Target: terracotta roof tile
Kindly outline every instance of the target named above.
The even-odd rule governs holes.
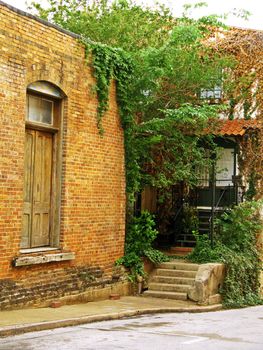
[[[248,120],[242,119],[237,119],[233,120],[223,120],[219,123],[217,131],[213,133],[217,135],[228,136],[243,136],[249,128],[250,129],[259,129],[262,125],[258,120],[252,119]]]

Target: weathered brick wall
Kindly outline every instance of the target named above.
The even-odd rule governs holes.
[[[17,12],[0,2],[0,181],[0,280],[2,280],[2,290],[8,290],[11,294],[23,289],[23,283],[30,287],[31,280],[34,285],[38,285],[37,276],[49,275],[51,284],[57,282],[57,288],[60,289],[56,271],[64,271],[63,281],[71,279],[73,270],[78,271],[95,266],[104,274],[111,278],[111,269],[115,260],[123,254],[125,219],[125,180],[123,134],[116,105],[114,85],[111,89],[110,108],[103,120],[104,136],[99,135],[96,122],[97,100],[93,90],[94,82],[91,69],[85,60],[84,49],[76,38],[23,14]],[[31,83],[38,80],[46,80],[60,87],[67,96],[64,107],[62,186],[60,235],[61,251],[75,252],[75,259],[69,262],[51,263],[17,268],[12,266],[12,260],[16,257],[21,256],[20,247],[23,201],[24,149],[26,100],[26,87]],[[45,281],[42,281],[33,294],[40,294],[44,298],[52,296],[52,292],[45,293]],[[77,289],[78,283],[76,282],[73,289]],[[54,297],[60,293],[54,292]]]
[[[55,266],[51,274],[49,269],[45,268],[41,268],[31,274],[30,278],[26,275],[20,279],[4,279],[0,280],[0,310],[16,308],[27,307],[32,305],[41,306],[49,305],[50,301],[56,299],[63,298],[64,303],[96,300],[97,299],[102,299],[104,295],[109,296],[111,290],[115,290],[120,293],[126,294],[130,292],[130,288],[125,279],[121,269],[116,269],[111,276],[105,275],[101,268],[95,266],[91,267],[69,267],[64,264]]]

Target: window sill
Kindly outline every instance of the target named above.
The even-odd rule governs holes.
[[[37,248],[28,248],[20,249],[20,253],[22,254],[37,253],[45,252],[50,251],[54,251],[59,249],[60,248],[50,247],[41,247]]]
[[[58,128],[51,125],[39,123],[36,122],[26,121],[26,128],[31,129],[37,130],[40,131],[47,131],[52,133],[56,133],[60,130]]]
[[[16,267],[32,265],[49,263],[52,262],[56,262],[74,260],[75,258],[75,253],[73,252],[64,252],[66,253],[45,254],[44,253],[40,255],[34,256],[24,256],[18,257],[13,259],[13,266]],[[41,248],[41,253],[43,252],[43,248]],[[30,249],[33,254],[32,250],[37,251],[34,249]],[[49,250],[55,249],[56,248],[51,248]]]

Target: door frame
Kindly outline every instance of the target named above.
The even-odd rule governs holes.
[[[60,215],[62,175],[62,147],[63,125],[63,118],[62,114],[63,108],[63,100],[37,93],[36,92],[28,91],[27,96],[28,100],[28,95],[32,95],[40,97],[47,97],[53,101],[54,105],[54,121],[53,125],[48,125],[36,122],[26,120],[25,125],[25,133],[27,129],[30,130],[39,131],[47,133],[52,134],[53,139],[52,160],[52,169],[51,184],[52,188],[50,202],[50,239],[49,246],[43,246],[43,249],[48,248],[60,248]],[[37,248],[26,247],[28,248],[21,248],[22,251]],[[35,234],[32,231],[31,235]]]

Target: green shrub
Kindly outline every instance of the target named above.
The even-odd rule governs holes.
[[[217,240],[214,244],[213,249],[211,247],[211,242],[207,234],[200,234],[197,232],[193,232],[194,235],[196,240],[196,245],[194,249],[187,257],[190,260],[194,262],[198,263],[217,262],[222,260],[222,256],[224,252],[225,247],[218,241]]]
[[[239,252],[252,252],[256,253],[256,245],[257,235],[262,228],[262,221],[260,217],[259,211],[260,207],[263,203],[261,202],[253,202],[245,202],[235,207],[229,212],[224,213],[221,218],[217,222],[219,229],[218,235],[221,242],[228,247],[233,250]]]
[[[191,261],[200,263],[211,262],[221,262],[225,264],[226,268],[226,276],[221,291],[223,298],[224,305],[228,307],[240,307],[248,305],[254,305],[262,303],[259,293],[259,281],[261,266],[259,252],[257,249],[257,237],[263,226],[259,211],[262,206],[262,201],[256,202],[246,202],[235,207],[229,212],[224,213],[221,218],[217,221],[217,227],[218,231],[215,238],[215,242],[212,249],[208,236],[195,233],[196,241],[196,247],[188,257]]]
[[[116,261],[116,264],[121,265],[121,264],[130,269],[131,273],[131,279],[134,280],[137,275],[144,276],[144,272],[143,257],[147,257],[151,261],[156,264],[169,260],[169,258],[161,252],[153,248],[152,245],[157,236],[158,232],[155,228],[155,224],[153,215],[146,211],[141,213],[140,217],[134,217],[131,222],[128,226],[127,230],[125,246],[125,255]]]

